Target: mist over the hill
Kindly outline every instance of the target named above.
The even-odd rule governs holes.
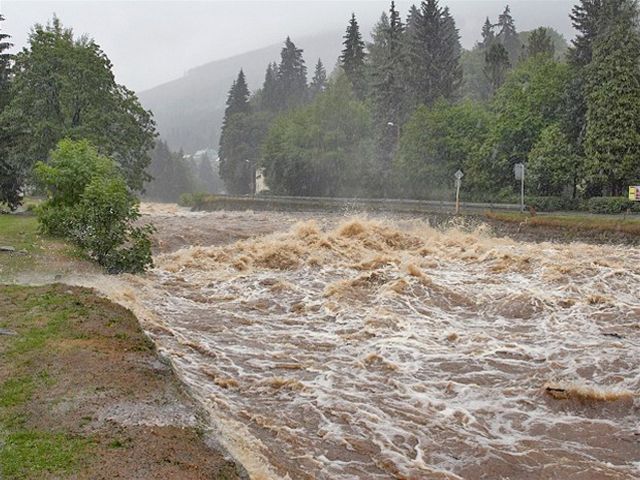
[[[388,1],[304,1],[300,0],[273,2],[245,1],[129,1],[125,2],[83,1],[47,1],[1,0],[0,11],[6,18],[5,29],[12,32],[16,51],[26,45],[30,28],[37,22],[46,23],[54,13],[78,34],[89,33],[105,51],[113,63],[117,81],[139,92],[180,77],[194,67],[279,43],[289,34],[294,39],[337,31],[341,37],[350,14],[354,11],[367,37],[382,11],[388,9]],[[524,31],[543,25],[552,27],[568,38],[573,35],[568,15],[572,2],[567,0],[447,0],[442,4],[449,6],[459,28],[463,47],[470,48],[480,37],[480,29],[486,16],[496,18],[507,3],[511,6],[519,30]],[[399,11],[407,12],[412,2],[397,1]]]

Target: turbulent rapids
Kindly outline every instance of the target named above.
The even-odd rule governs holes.
[[[147,209],[160,231],[155,270],[141,278],[124,278],[129,287],[120,294],[146,312],[145,327],[208,411],[220,441],[256,479],[475,479],[517,478],[628,479],[640,477],[640,400],[640,249],[630,247],[518,242],[493,237],[485,230],[435,229],[420,220],[326,216],[308,220],[300,216],[271,213],[192,213]]]

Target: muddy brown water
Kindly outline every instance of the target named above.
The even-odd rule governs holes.
[[[487,230],[435,229],[417,218],[357,218],[341,215],[230,212],[192,213],[174,206],[144,205],[143,212],[157,226],[156,268],[142,277],[121,277],[111,285],[98,285],[113,298],[133,307],[158,345],[210,415],[218,440],[257,479],[479,479],[514,478],[631,479],[640,477],[640,268],[640,249],[627,246],[520,242],[492,236]],[[547,385],[564,393],[552,397],[545,392]]]

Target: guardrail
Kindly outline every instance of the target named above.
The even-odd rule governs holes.
[[[341,211],[347,209],[370,211],[417,212],[424,213],[442,213],[453,214],[455,210],[455,202],[447,201],[417,200],[322,197],[265,196],[250,196],[210,195],[201,200],[194,208],[198,210],[242,209],[303,211],[314,210],[320,210]],[[496,211],[520,211],[520,205],[514,204],[460,202],[460,214],[480,213],[487,210]]]

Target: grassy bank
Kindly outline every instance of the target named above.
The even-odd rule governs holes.
[[[82,478],[86,479],[136,478],[215,479],[238,479],[234,466],[206,446],[200,437],[193,406],[182,393],[169,368],[158,361],[153,348],[130,312],[95,295],[91,290],[58,285],[42,287],[6,286],[0,286],[0,433],[0,479]]]
[[[0,246],[11,247],[10,251],[0,251],[0,478],[4,480],[148,478],[169,478],[181,480],[238,479],[235,466],[204,444],[194,405],[183,393],[170,368],[159,361],[155,350],[130,312],[98,296],[91,290],[56,284],[40,287],[11,285],[16,282],[45,282],[79,273],[100,273],[99,269],[79,256],[75,250],[60,240],[39,235],[35,216],[27,214],[0,216]]]
[[[38,232],[38,224],[35,215],[28,213],[22,214],[0,215],[0,247],[11,247],[15,251],[0,251],[0,283],[16,282],[22,280],[50,280],[68,274],[99,271],[94,265],[84,259],[78,250],[58,239],[42,235]]]
[[[637,235],[640,239],[640,219],[633,217],[629,218],[591,215],[544,215],[532,216],[527,214],[508,212],[489,212],[485,214],[488,219],[496,221],[517,224],[524,228],[547,228],[562,229],[568,232],[614,233],[634,236]]]

